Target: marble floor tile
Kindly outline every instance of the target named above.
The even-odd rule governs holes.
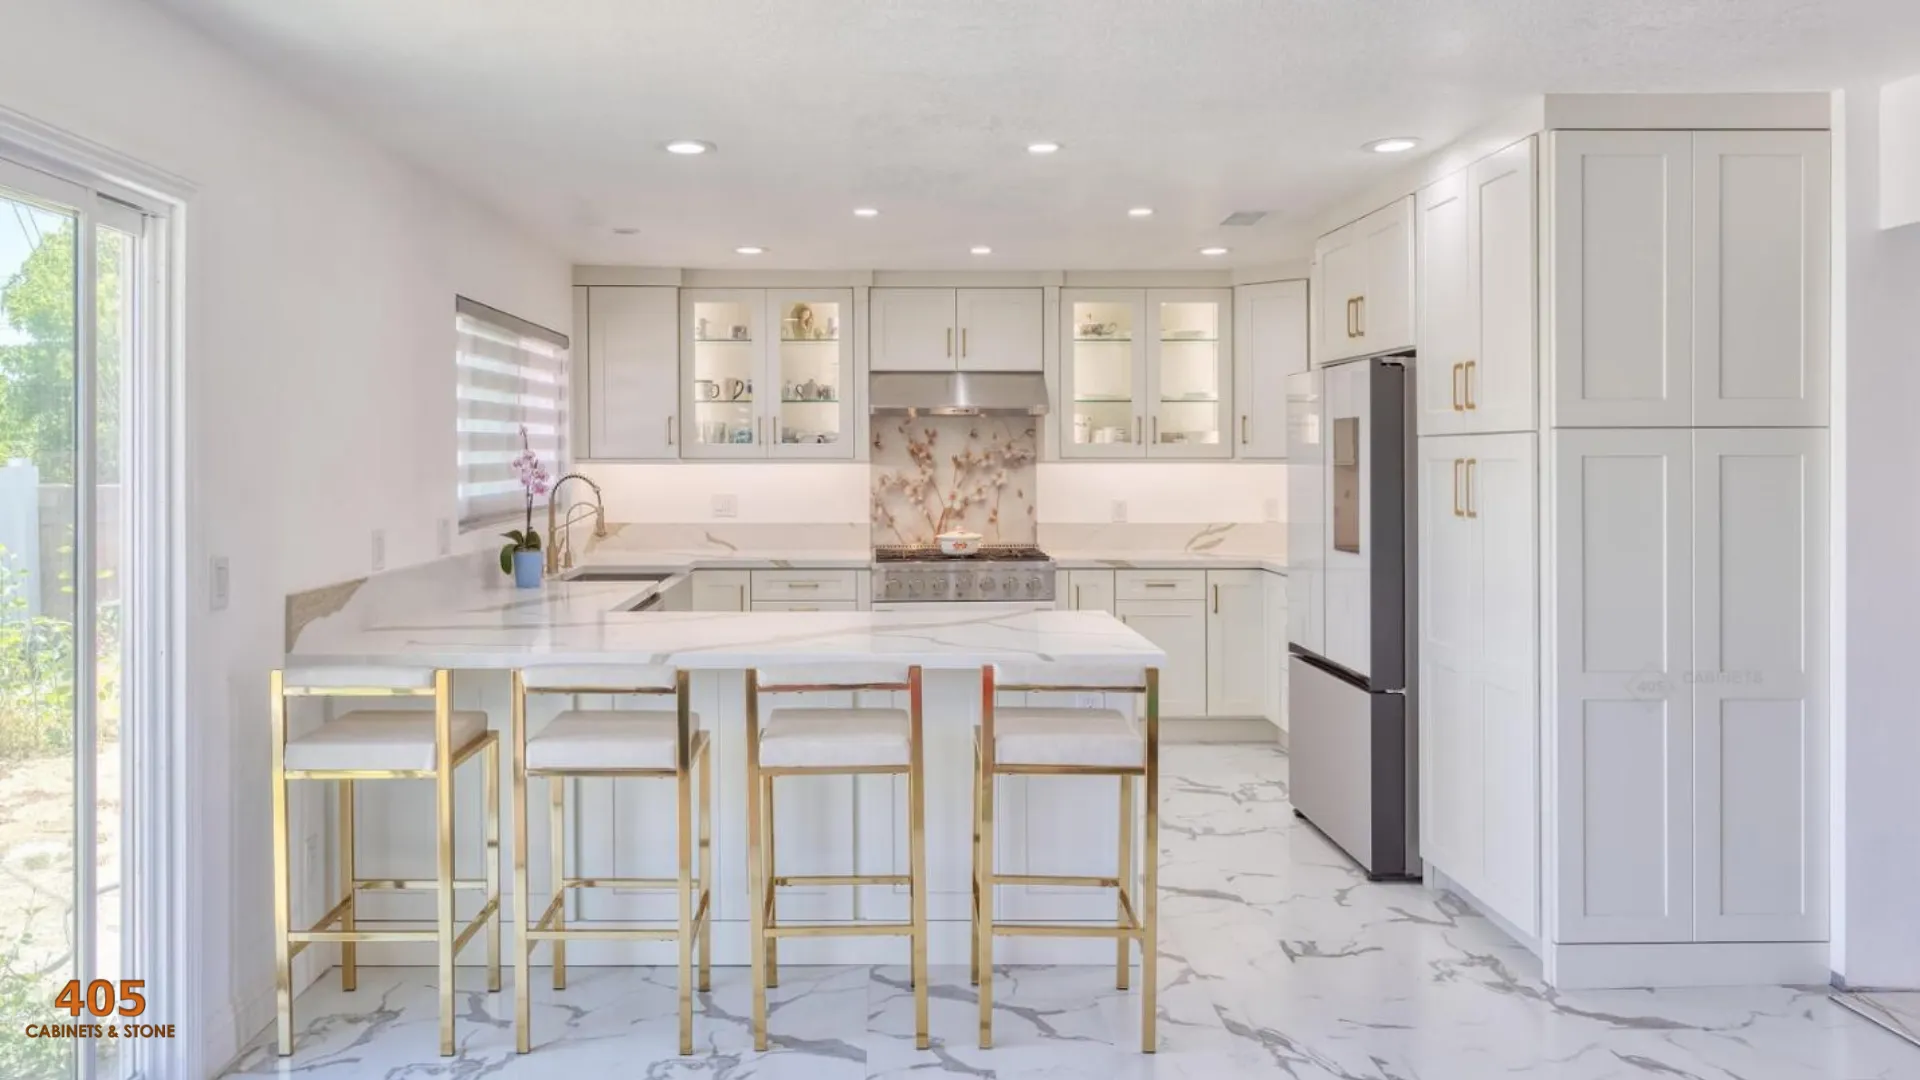
[[[1002,967],[995,972],[995,1046],[977,1047],[978,998],[964,968],[936,968],[930,975],[931,1048],[914,1047],[912,997],[904,967],[782,968],[782,987],[770,992],[770,1051],[751,1050],[748,979],[741,969],[716,969],[714,992],[697,996],[696,1055],[677,1057],[677,1001],[670,969],[574,968],[569,990],[534,989],[534,1054],[514,1054],[510,994],[481,993],[478,973],[462,971],[458,1057],[437,1058],[433,971],[421,968],[362,969],[360,991],[350,995],[326,978],[298,999],[299,1052],[286,1061],[273,1056],[269,1030],[232,1067],[232,1076],[594,1078],[749,1080],[927,1076],[1125,1080],[1484,1080],[1509,1077],[1597,1080],[1902,1080],[1920,1076],[1920,1050],[1886,1029],[1920,1032],[1920,994],[1866,994],[1853,1002],[1879,1024],[1833,1004],[1825,987],[1561,993],[1545,985],[1537,959],[1461,903],[1416,885],[1369,883],[1332,845],[1290,812],[1286,756],[1267,746],[1175,745],[1164,752],[1158,1053],[1139,1054],[1140,995],[1114,989],[1111,967]]]

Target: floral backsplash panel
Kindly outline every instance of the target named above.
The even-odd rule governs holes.
[[[940,532],[961,529],[981,533],[989,543],[1033,543],[1036,536],[1035,502],[1037,445],[1036,418],[1019,416],[939,417],[888,414],[874,417],[872,428],[872,535],[874,544],[931,544]]]

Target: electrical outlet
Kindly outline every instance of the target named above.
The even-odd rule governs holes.
[[[309,834],[304,838],[303,852],[305,873],[309,880],[317,880],[323,875],[321,837],[316,834]]]
[[[215,611],[225,610],[229,606],[230,593],[229,560],[225,555],[214,555],[211,560],[209,585],[210,595],[210,610]]]
[[[1127,502],[1123,500],[1113,500],[1111,506],[1111,520],[1116,523],[1123,523],[1127,521]]]
[[[452,553],[452,524],[451,519],[443,517],[437,520],[437,548],[439,556],[446,556]]]
[[[712,499],[712,513],[714,518],[736,518],[738,514],[738,503],[737,496],[733,494],[713,494]]]
[[[1264,503],[1264,517],[1267,522],[1279,522],[1281,513],[1280,500],[1276,498],[1267,498]]]
[[[371,547],[371,570],[376,573],[384,570],[386,558],[386,540],[384,530],[377,529],[372,532]]]

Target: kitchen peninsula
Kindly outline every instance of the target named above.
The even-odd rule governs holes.
[[[396,666],[451,669],[457,708],[484,708],[497,731],[508,723],[508,671],[545,665],[607,664],[668,665],[692,671],[693,706],[714,741],[716,962],[747,962],[744,794],[744,671],[881,661],[925,670],[930,963],[964,963],[969,941],[972,727],[979,715],[979,670],[997,661],[1059,666],[1162,665],[1166,654],[1113,616],[1091,611],[817,611],[704,612],[676,610],[688,576],[680,572],[656,582],[555,579],[537,592],[500,587],[422,588],[415,599],[355,618],[352,605],[299,629],[287,665]],[[896,776],[798,777],[780,786],[776,810],[783,871],[795,874],[904,874],[907,862],[903,785]],[[1002,780],[997,838],[1002,871],[1111,875],[1116,841],[1112,783],[1095,777]],[[666,876],[675,856],[656,824],[672,815],[671,784],[582,778],[568,800],[570,860],[595,876]],[[428,784],[365,784],[357,802],[362,823],[358,862],[363,873],[400,875],[432,861],[433,814]],[[903,918],[906,889],[874,885],[858,889],[783,890],[781,911],[809,921]],[[1002,887],[997,911],[1018,920],[1112,919],[1111,893]],[[789,963],[898,963],[904,948],[889,939],[795,938],[781,949]],[[1098,940],[1035,938],[1002,942],[1004,962],[1111,962],[1112,945]],[[610,891],[580,897],[573,919],[668,920],[671,896]],[[669,946],[629,941],[576,943],[569,958],[575,964],[670,962]],[[546,867],[546,802],[536,784],[530,812],[530,866]],[[479,785],[463,776],[455,828],[465,836],[480,827]],[[418,897],[368,896],[364,916],[419,917]],[[362,963],[419,962],[425,949],[405,944],[362,946]],[[564,701],[535,701],[528,723],[536,730]],[[851,694],[817,694],[805,704],[851,704]],[[1108,704],[1137,714],[1138,702],[1114,695]],[[860,705],[883,705],[889,694],[861,694]],[[635,699],[622,707],[653,708],[661,702]],[[1044,696],[1005,694],[1003,704]]]

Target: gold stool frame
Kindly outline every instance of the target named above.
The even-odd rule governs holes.
[[[975,734],[974,906],[972,980],[978,987],[980,1048],[990,1048],[992,1023],[992,945],[994,936],[1063,937],[1111,937],[1116,939],[1116,989],[1128,990],[1131,942],[1139,942],[1141,951],[1142,1053],[1155,1053],[1157,994],[1157,867],[1159,816],[1159,669],[1146,668],[1142,685],[997,685],[994,668],[982,669],[981,723]],[[1036,874],[1022,875],[998,874],[994,868],[994,778],[1001,776],[1118,776],[1120,825],[1117,876],[1112,878]],[[998,691],[1145,694],[1146,733],[1143,764],[1136,767],[1053,765],[1001,765],[994,760],[996,696]],[[993,918],[993,890],[996,885],[1112,888],[1117,891],[1115,926],[1056,923],[996,923]],[[1143,780],[1145,813],[1139,904],[1128,888],[1133,878],[1134,778]]]
[[[278,1055],[293,1054],[292,959],[317,941],[340,943],[342,990],[357,989],[357,942],[431,942],[437,945],[440,1007],[439,1055],[454,1055],[455,957],[484,924],[488,929],[488,990],[496,993],[502,985],[499,867],[499,753],[497,733],[487,729],[460,748],[450,746],[452,706],[449,671],[434,670],[429,687],[288,685],[284,669],[270,672],[275,943]],[[434,705],[436,767],[428,770],[287,770],[287,699],[295,697],[347,698],[432,697]],[[422,880],[356,878],[354,866],[354,790],[356,781],[433,779],[436,787],[436,877]],[[293,781],[338,781],[339,885],[345,895],[308,929],[292,930],[288,784]],[[485,774],[485,879],[454,878],[454,772],[475,754],[483,755]],[[358,893],[371,890],[435,892],[437,925],[431,930],[362,930],[356,912]],[[459,890],[485,890],[481,910],[456,932],[453,901]]]
[[[541,941],[551,944],[553,988],[562,991],[566,984],[566,943],[570,940],[660,940],[678,942],[679,1053],[692,1055],[693,951],[698,938],[698,991],[711,990],[712,879],[712,777],[709,734],[692,730],[688,671],[676,670],[672,687],[561,686],[528,688],[522,670],[512,673],[511,698],[514,830],[513,885],[516,937],[514,961],[516,1049],[521,1054],[530,1052],[531,987],[529,969],[533,947]],[[565,871],[565,781],[577,777],[670,778],[677,784],[677,877],[670,878],[567,877]],[[674,769],[529,769],[526,764],[526,699],[533,694],[675,695],[676,740]],[[677,924],[671,928],[593,926],[568,928],[564,917],[567,891],[589,888],[672,889],[678,892]],[[545,777],[550,791],[550,856],[553,893],[538,920],[530,924],[527,842],[528,777]],[[698,855],[698,898],[694,894],[693,776],[697,767],[699,788]]]
[[[915,994],[916,1048],[929,1047],[927,947],[928,933],[923,748],[923,682],[921,666],[912,665],[905,683],[761,684],[756,668],[746,671],[746,699],[750,915],[754,1042],[757,1052],[768,1050],[766,989],[778,986],[777,941],[782,937],[869,936],[909,936],[911,954],[911,979]],[[773,802],[774,779],[785,776],[837,776],[842,775],[904,775],[908,786],[910,874],[906,875],[777,875],[774,849]],[[763,768],[760,764],[759,695],[813,692],[904,691],[909,693],[909,763],[905,766],[821,766]],[[832,886],[907,885],[910,891],[910,921],[782,925],[777,918],[776,888],[797,885]]]

